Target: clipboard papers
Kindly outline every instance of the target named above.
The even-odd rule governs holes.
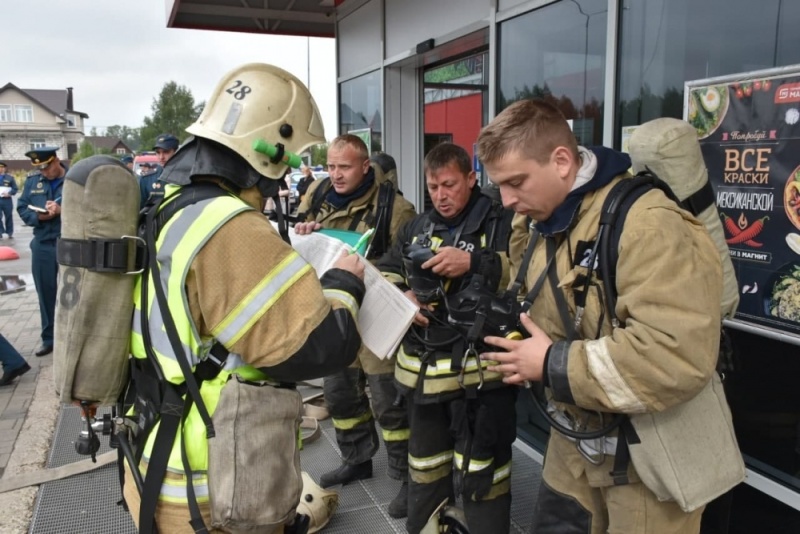
[[[394,354],[411,324],[418,309],[398,288],[384,278],[378,269],[362,257],[365,268],[364,280],[366,288],[366,294],[358,315],[358,324],[363,344],[381,359],[389,358]],[[313,267],[319,275],[328,270],[344,251],[350,252],[352,244],[348,244],[325,233],[317,232],[306,235],[297,235],[290,227],[289,232],[293,248]],[[349,232],[357,238],[360,234]]]

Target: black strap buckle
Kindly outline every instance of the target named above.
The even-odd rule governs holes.
[[[99,238],[95,237],[84,240],[64,238],[59,238],[57,245],[57,262],[62,265],[85,268],[93,272],[111,272],[120,274],[133,275],[142,273],[145,265],[146,252],[146,244],[144,240],[137,236],[124,235],[119,238]]]

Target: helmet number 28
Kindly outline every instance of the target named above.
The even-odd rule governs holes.
[[[233,95],[237,100],[242,100],[252,91],[250,87],[242,84],[244,83],[240,80],[235,80],[233,85],[225,90],[226,92]]]

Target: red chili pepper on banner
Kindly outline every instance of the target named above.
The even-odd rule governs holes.
[[[727,243],[732,244],[736,244],[745,243],[760,234],[763,229],[765,221],[769,219],[769,215],[758,220],[735,236],[726,240]]]
[[[723,223],[728,232],[734,237],[730,239],[726,239],[726,243],[731,244],[736,244],[739,242],[734,242],[734,238],[738,237],[742,232],[733,220],[733,219],[728,216],[724,213],[720,213],[723,218]],[[763,247],[763,243],[758,242],[751,239],[744,241],[744,244],[754,248],[759,248]]]

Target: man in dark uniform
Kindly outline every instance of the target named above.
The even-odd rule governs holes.
[[[42,345],[36,352],[36,356],[43,356],[53,352],[53,333],[57,284],[58,267],[56,259],[56,242],[61,232],[61,204],[62,186],[67,169],[57,156],[58,147],[44,147],[25,153],[26,157],[30,158],[33,165],[39,172],[28,177],[17,205],[17,211],[25,224],[33,227],[34,236],[30,245],[32,253],[31,265],[33,277],[39,300],[42,331],[41,335]]]
[[[0,162],[0,188],[2,188],[0,192],[0,215],[2,219],[0,222],[0,234],[6,234],[9,239],[13,239],[14,226],[13,221],[13,203],[12,196],[18,192],[18,187],[14,176],[6,173],[7,166],[4,162]]]
[[[153,149],[157,154],[160,166],[156,171],[144,176],[140,179],[141,207],[152,197],[164,195],[164,184],[160,179],[163,168],[169,160],[175,153],[179,145],[178,139],[173,134],[162,134],[157,137],[155,145]]]
[[[506,533],[510,531],[510,487],[512,444],[516,437],[516,389],[504,386],[501,374],[485,370],[489,363],[478,361],[479,342],[469,339],[472,325],[457,327],[452,321],[452,310],[464,289],[475,290],[477,283],[485,295],[493,294],[506,284],[508,266],[506,232],[501,226],[509,224],[501,205],[483,194],[476,181],[469,154],[460,146],[443,142],[431,150],[424,159],[425,182],[434,207],[401,228],[391,250],[379,260],[378,266],[386,278],[397,285],[420,309],[396,356],[395,376],[399,389],[405,395],[409,421],[409,479],[407,533],[415,534],[428,530],[426,523],[441,502],[461,497],[470,533],[476,534]],[[472,314],[469,319],[477,325],[477,316]],[[482,330],[474,333],[480,338]]]
[[[134,160],[133,156],[129,155],[126,155],[119,159],[131,172],[133,172]]]

